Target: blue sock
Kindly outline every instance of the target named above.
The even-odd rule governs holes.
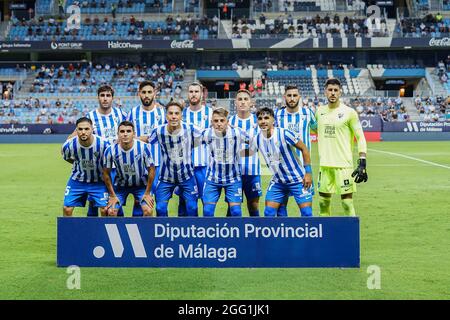
[[[157,202],[156,207],[156,212],[158,217],[167,217],[168,215],[168,202],[164,201],[160,201],[162,202]]]
[[[240,217],[242,216],[242,212],[241,207],[240,205],[237,205],[229,207],[230,208],[230,212],[232,217],[236,217],[236,216]]]
[[[304,217],[309,217],[313,216],[312,209],[313,208],[309,206],[307,207],[300,208],[301,216]]]
[[[250,211],[249,214],[251,217],[259,217],[260,213],[259,215],[259,210],[255,210],[257,211]]]
[[[94,206],[93,202],[89,202],[88,210],[87,215],[87,216],[91,217],[98,216],[98,208]]]
[[[186,206],[186,212],[184,216],[197,217],[198,215],[198,205],[197,201],[190,201]]]
[[[143,216],[143,212],[142,208],[140,204],[136,202],[134,202],[134,204],[132,214],[133,217],[139,216]]]
[[[215,207],[216,209],[216,204],[204,204],[203,209],[203,216],[206,217],[214,217]]]
[[[282,204],[278,209],[277,216],[287,217],[288,216],[287,207],[287,206]]]
[[[122,206],[118,209],[117,217],[118,216],[123,217],[124,216],[124,212]]]
[[[266,205],[264,212],[264,216],[269,217],[275,217],[277,213],[277,209],[267,206]]]
[[[183,197],[179,196],[178,214],[179,217],[186,216],[187,214],[186,202],[185,201]]]

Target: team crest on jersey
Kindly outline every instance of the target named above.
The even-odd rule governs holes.
[[[340,119],[345,115],[343,113],[339,113],[338,116],[339,120]]]
[[[99,152],[94,152],[94,157],[98,157],[99,156]]]

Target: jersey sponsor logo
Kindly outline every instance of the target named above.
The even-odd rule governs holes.
[[[135,175],[136,173],[134,165],[127,164],[123,164],[123,172],[126,174],[131,175]]]
[[[81,167],[85,170],[94,170],[95,168],[95,164],[93,160],[83,159],[79,162],[81,163]]]
[[[335,126],[333,125],[325,125],[325,129],[324,131],[325,137],[332,138],[336,137],[335,136]]]

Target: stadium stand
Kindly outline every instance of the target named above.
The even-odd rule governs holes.
[[[240,19],[232,26],[232,38],[265,38],[269,37],[308,38],[353,37],[384,37],[390,35],[384,18],[380,19],[378,27],[368,28],[365,19],[349,17],[340,18],[339,15],[331,16],[327,15],[323,16],[309,16],[301,18],[294,18],[291,14],[277,17],[276,19],[269,19],[262,13],[257,20],[253,19]]]
[[[418,38],[423,36],[442,37],[448,37],[450,34],[450,18],[445,18],[440,15],[429,14],[423,18],[401,18],[395,29],[395,35],[403,37],[411,37]]]
[[[101,19],[97,16],[91,19],[90,17],[85,18],[79,30],[70,28],[64,20],[52,18],[45,21],[41,15],[37,20],[21,21],[15,20],[7,37],[8,41],[38,41],[49,40],[53,41],[60,40],[124,40],[177,39],[181,40],[217,38],[218,28],[218,20],[206,18],[193,18],[190,14],[187,18],[182,18],[178,15],[175,17],[168,15],[165,20],[157,21],[148,21],[140,20],[132,15],[128,18],[123,17],[120,22],[114,20],[112,21],[106,16]]]
[[[146,79],[150,79],[156,83],[162,95],[167,96],[173,94],[176,87],[184,77],[184,71],[182,67],[177,67],[174,63],[167,66],[164,64],[157,65],[156,63],[151,66],[143,65],[116,65],[112,67],[108,64],[103,65],[99,64],[83,67],[79,64],[75,66],[71,64],[67,67],[61,66],[57,68],[55,65],[50,66],[42,65],[36,73],[28,92],[35,97],[46,97],[69,96],[83,97],[96,96],[96,86],[103,84],[111,84],[115,89],[117,96],[134,96],[137,92],[138,84]]]
[[[169,13],[173,11],[173,0],[163,0],[165,1],[157,0],[99,0],[68,0],[66,3],[66,7],[75,4],[79,6],[82,14],[110,14],[112,9],[112,4],[116,5],[116,9],[118,14],[139,13],[147,13],[156,12]]]

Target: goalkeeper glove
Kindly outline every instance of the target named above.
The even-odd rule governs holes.
[[[366,170],[366,159],[364,158],[360,158],[358,161],[358,166],[354,171],[352,174],[352,177],[356,177],[354,181],[357,183],[365,182],[368,180],[368,176]]]

